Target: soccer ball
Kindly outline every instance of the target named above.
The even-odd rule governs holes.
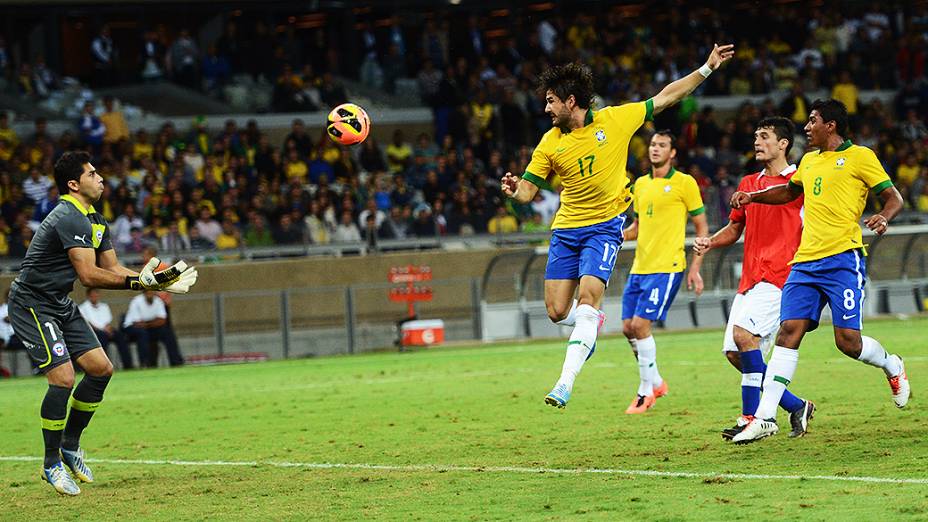
[[[368,136],[370,129],[370,118],[364,109],[354,103],[344,103],[334,108],[328,115],[326,132],[332,140],[342,145],[351,145],[363,142]]]

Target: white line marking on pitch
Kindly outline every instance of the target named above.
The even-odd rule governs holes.
[[[736,480],[814,480],[844,482],[884,483],[903,484],[928,484],[928,478],[899,478],[860,476],[797,475],[754,474],[644,470],[632,470],[601,468],[541,468],[506,466],[467,466],[426,464],[422,465],[384,465],[357,463],[325,463],[262,461],[204,461],[137,459],[92,459],[86,461],[90,463],[131,465],[215,466],[244,467],[263,467],[365,470],[403,472],[471,472],[496,473],[539,474],[543,473],[577,475],[590,474],[703,479],[710,478],[722,478]],[[41,457],[23,456],[0,456],[0,462],[28,462],[41,461]]]

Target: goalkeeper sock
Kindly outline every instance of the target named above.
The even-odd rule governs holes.
[[[71,392],[71,388],[49,384],[46,394],[41,406],[42,431],[45,449],[44,460],[44,467],[48,468],[60,462],[60,452],[62,433],[65,426],[65,419],[67,412],[68,399]]]
[[[81,434],[90,421],[95,411],[102,402],[104,391],[111,377],[107,376],[94,376],[86,374],[74,390],[71,402],[71,408],[64,431],[61,443],[63,449],[74,451],[79,448]]]
[[[570,391],[577,376],[580,372],[596,340],[599,318],[599,312],[592,306],[584,304],[578,306],[576,312],[576,324],[569,340],[561,375],[557,385],[565,385]]]

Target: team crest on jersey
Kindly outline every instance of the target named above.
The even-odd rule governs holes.
[[[595,134],[596,139],[599,143],[603,143],[606,139],[606,135],[603,129],[598,129]]]
[[[92,224],[92,230],[93,234],[92,238],[93,242],[93,247],[98,249],[101,244],[104,235],[105,225],[101,224]]]
[[[60,357],[64,355],[65,353],[65,349],[64,345],[60,342],[56,343],[52,346],[52,351],[55,355]]]
[[[673,188],[669,185],[665,185],[664,190],[664,192],[669,193],[672,189]]]
[[[846,162],[846,158],[842,157],[837,159],[836,164],[837,167],[840,168],[844,166]]]

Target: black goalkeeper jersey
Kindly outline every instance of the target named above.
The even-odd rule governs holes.
[[[33,297],[54,306],[67,306],[71,303],[68,295],[72,290],[77,273],[68,255],[68,250],[72,248],[93,248],[97,253],[113,249],[107,222],[104,217],[92,208],[84,209],[78,201],[70,195],[62,196],[58,204],[42,222],[35,234],[22,263],[20,273],[14,282],[18,292],[28,292]]]

